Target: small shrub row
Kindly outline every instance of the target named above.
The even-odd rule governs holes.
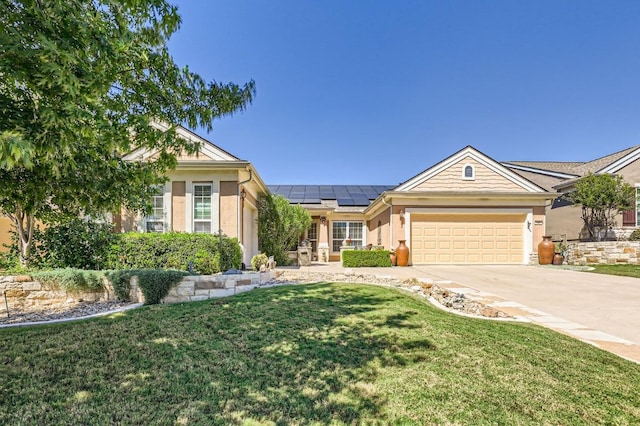
[[[134,276],[138,276],[138,284],[142,291],[145,298],[145,305],[158,304],[168,293],[170,289],[181,281],[183,277],[187,275],[186,271],[155,269],[132,269],[130,270],[125,270],[105,271],[105,275],[112,284],[117,297],[122,300],[129,301],[130,280]]]
[[[31,274],[33,279],[52,289],[60,289],[72,292],[82,292],[80,291],[94,292],[104,290],[103,273],[98,271],[74,269],[72,268],[59,269],[48,271],[35,272]]]
[[[344,267],[388,267],[392,266],[389,252],[385,250],[347,250],[342,253],[342,263]]]

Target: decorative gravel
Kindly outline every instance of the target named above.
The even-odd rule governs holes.
[[[13,306],[9,305],[9,315],[7,315],[6,307],[4,303],[0,304],[0,325],[35,322],[50,321],[63,319],[78,318],[103,313],[129,306],[134,304],[128,302],[112,301],[106,302],[71,302],[67,304],[47,307],[37,306],[29,307]]]

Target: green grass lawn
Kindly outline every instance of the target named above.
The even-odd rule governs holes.
[[[604,274],[626,276],[640,278],[640,265],[632,265],[628,264],[618,265],[599,265],[588,265],[595,269],[589,272]]]
[[[538,326],[472,319],[445,313],[412,296],[393,289],[365,285],[317,284],[262,289],[231,298],[167,306],[153,306],[101,319],[44,327],[0,330],[0,424],[358,424],[640,424],[640,365]]]

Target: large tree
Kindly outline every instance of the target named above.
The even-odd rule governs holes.
[[[214,119],[245,108],[255,96],[254,81],[239,85],[230,83],[207,82],[197,74],[178,66],[169,54],[166,42],[179,27],[181,20],[176,8],[163,0],[3,0],[0,4],[0,151],[0,209],[16,226],[22,259],[28,256],[35,221],[55,222],[62,216],[99,213],[124,207],[138,211],[146,209],[153,185],[161,182],[163,173],[176,164],[176,155],[184,151],[192,153],[200,149],[197,143],[176,137],[175,124],[211,129]],[[147,162],[124,162],[121,155],[137,148],[155,149],[160,153]],[[151,126],[155,121],[169,126]]]
[[[576,181],[574,190],[567,195],[570,201],[582,208],[581,217],[592,241],[600,240],[600,230],[605,230],[605,235],[616,223],[616,216],[623,211],[633,208],[635,198],[635,190],[631,185],[625,182],[621,176],[608,174],[589,174]]]

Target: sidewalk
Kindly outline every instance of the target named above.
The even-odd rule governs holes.
[[[476,280],[468,280],[477,271],[472,267],[459,266],[455,267],[403,267],[381,268],[343,268],[338,261],[326,264],[315,263],[310,266],[277,268],[285,270],[291,269],[303,272],[317,272],[339,274],[351,273],[371,275],[381,278],[394,278],[404,281],[412,278],[424,282],[432,283],[456,293],[463,293],[466,297],[497,309],[522,321],[532,322],[553,330],[570,336],[608,351],[635,362],[640,363],[640,344],[614,335],[547,312],[543,306],[527,306],[527,303],[520,303],[489,291],[484,290],[474,287],[482,287],[483,278],[487,282],[486,276]],[[532,266],[524,266],[516,270],[524,283],[526,274],[539,273],[538,267]],[[496,277],[500,277],[501,267],[484,267],[482,272],[486,274],[486,270],[495,272]],[[466,285],[457,281],[456,272],[460,272],[461,280],[464,275]],[[592,274],[580,277],[586,279],[594,279]],[[610,321],[609,317],[604,317],[601,321]],[[495,282],[500,282],[500,278],[495,278]],[[478,282],[472,286],[468,282]],[[510,275],[511,280],[518,280]],[[526,291],[521,291],[525,297]],[[538,290],[532,289],[533,293]],[[555,273],[551,271],[546,274]],[[498,290],[504,294],[508,293]],[[597,311],[597,307],[592,309]]]

